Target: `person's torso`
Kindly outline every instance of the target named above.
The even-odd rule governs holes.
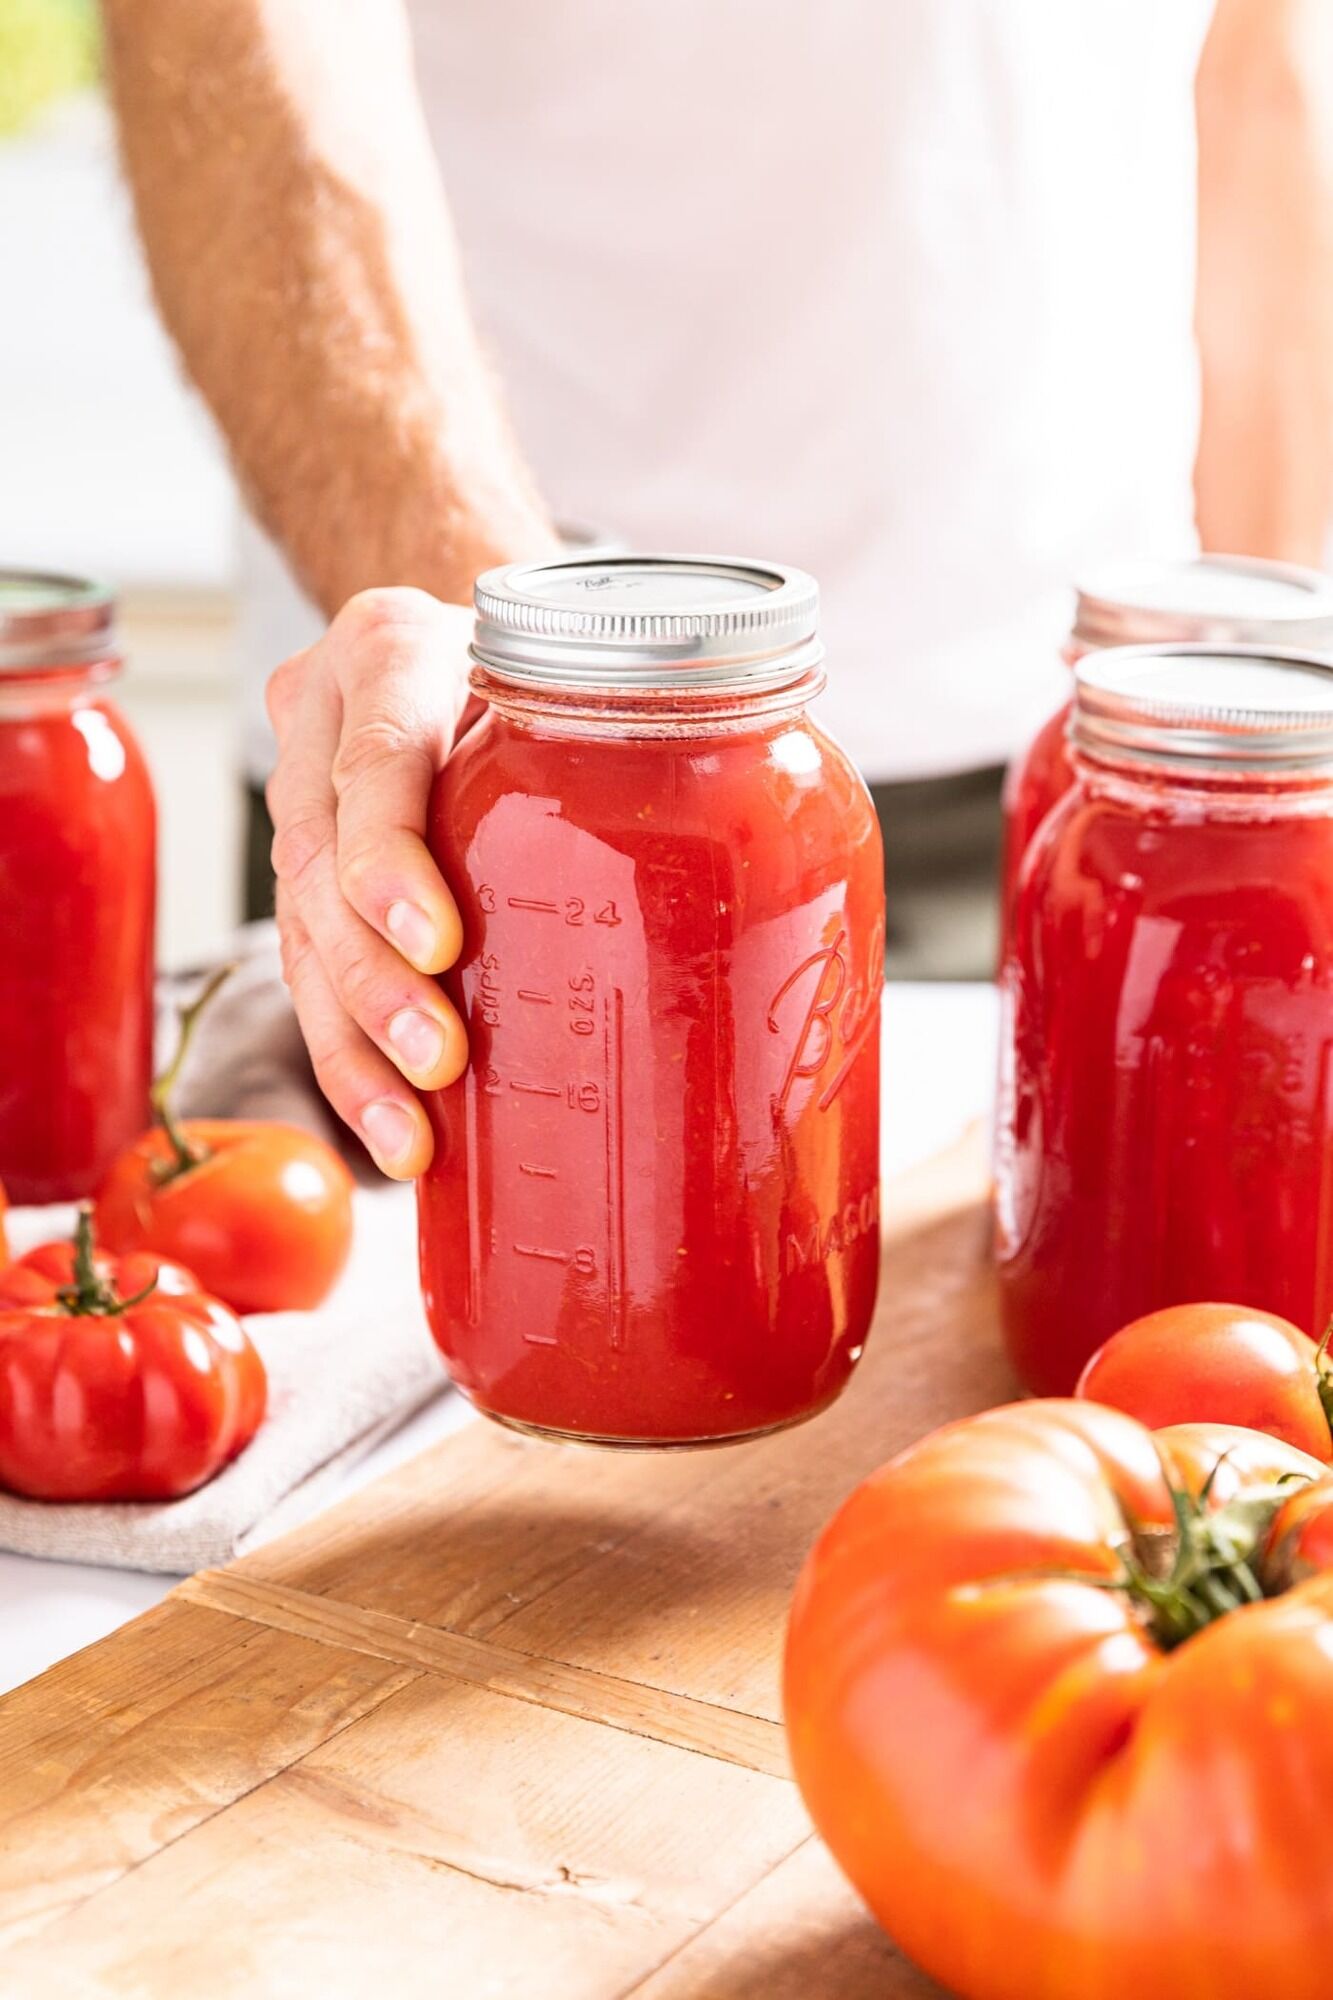
[[[1193,79],[1210,0],[727,0],[673,0],[670,7],[602,0],[411,0],[419,79],[457,228],[472,306],[505,388],[521,442],[554,513],[641,547],[717,550],[798,562],[821,578],[831,682],[823,713],[872,776],[893,776],[977,766],[1007,753],[1025,709],[1054,685],[1071,573],[1110,550],[1175,551],[1190,543],[1197,390],[1192,331],[1195,217]]]

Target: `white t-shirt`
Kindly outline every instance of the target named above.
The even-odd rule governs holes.
[[[502,377],[520,440],[554,513],[646,550],[702,550],[794,561],[820,578],[830,683],[821,713],[872,778],[946,773],[1002,760],[1036,708],[1058,697],[1072,574],[1117,552],[1175,554],[1193,546],[1191,476],[1199,410],[1193,319],[1196,167],[1192,88],[1211,0],[627,0],[412,0],[419,78],[461,245],[473,309]],[[314,629],[271,558],[249,543],[245,646],[256,687],[251,766],[266,761],[257,690],[267,669]]]

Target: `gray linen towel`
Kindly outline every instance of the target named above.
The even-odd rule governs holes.
[[[162,1503],[73,1504],[32,1502],[0,1492],[0,1549],[40,1557],[175,1574],[216,1566],[242,1551],[261,1526],[266,1535],[312,1513],[330,1496],[338,1474],[448,1386],[427,1328],[417,1283],[414,1200],[410,1189],[388,1184],[366,1167],[363,1154],[359,1163],[373,1183],[355,1192],[353,1249],[347,1270],[325,1305],[311,1313],[252,1314],[245,1323],[269,1371],[269,1414],[252,1444],[210,1484],[178,1501]],[[184,1115],[273,1117],[341,1138],[315,1087],[280,973],[274,926],[254,924],[241,933],[226,955],[238,968],[202,1019],[181,1083],[178,1107]],[[8,1231],[15,1254],[72,1229],[73,1207],[13,1210]],[[166,1051],[174,1046],[174,1008],[199,982],[166,981],[159,1028]]]

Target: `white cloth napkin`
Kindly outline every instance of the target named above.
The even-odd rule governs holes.
[[[354,1242],[347,1270],[326,1305],[315,1311],[251,1315],[244,1321],[269,1373],[269,1405],[264,1423],[251,1445],[210,1484],[176,1502],[65,1505],[29,1501],[0,1492],[0,1549],[45,1558],[175,1574],[218,1565],[243,1551],[262,1523],[266,1536],[317,1511],[342,1471],[449,1385],[425,1322],[418,1284],[412,1190],[384,1182],[361,1154],[351,1163],[375,1184],[359,1187],[354,1198]],[[184,1115],[273,1117],[343,1139],[316,1089],[280,972],[274,926],[254,924],[238,935],[225,955],[239,967],[203,1016],[182,1080],[178,1106]],[[73,1229],[73,1207],[12,1210],[8,1233],[15,1254]],[[196,979],[163,982],[159,1029],[165,1053],[174,1046],[174,1005],[198,984]]]
[[[268,1534],[315,1513],[338,1474],[448,1385],[426,1325],[416,1282],[414,1205],[409,1189],[356,1192],[354,1247],[349,1267],[327,1303],[317,1311],[251,1315],[244,1320],[269,1372],[269,1404],[264,1424],[250,1446],[209,1484],[178,1501],[161,1503],[43,1503],[0,1493],[0,1547],[18,1554],[174,1574],[217,1566],[243,1551],[261,1522]],[[12,1247],[20,1251],[72,1228],[72,1207],[12,1210]]]

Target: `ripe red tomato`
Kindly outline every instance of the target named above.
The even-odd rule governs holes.
[[[41,1500],[161,1500],[181,1496],[209,1480],[251,1441],[264,1416],[268,1388],[263,1363],[236,1316],[221,1302],[204,1294],[190,1271],[150,1256],[113,1258],[92,1249],[91,1220],[84,1211],[75,1242],[47,1243],[0,1272],[0,1487]]]
[[[1266,1432],[1322,1460],[1333,1460],[1333,1434],[1328,1413],[1333,1391],[1325,1358],[1300,1328],[1274,1315],[1226,1304],[1200,1303],[1167,1308],[1138,1319],[1112,1336],[1088,1361],[1076,1387],[1075,1396],[1120,1408],[1153,1429],[1194,1420],[1235,1424]]]
[[[8,1262],[9,1254],[6,1221],[9,1205],[4,1185],[0,1182],[0,1267]]]
[[[808,1559],[792,1607],[785,1662],[786,1716],[794,1771],[817,1828],[883,1925],[934,1978],[966,2000],[1257,2000],[1329,2000],[1333,1936],[1333,1478],[1321,1463],[1263,1435],[1211,1425],[1153,1434],[1124,1414],[1088,1402],[1036,1402],[991,1411],[934,1433],[862,1484],[832,1521]]]
[[[326,1142],[294,1127],[261,1121],[197,1120],[147,1132],[114,1162],[96,1200],[97,1239],[119,1255],[149,1250],[182,1262],[197,1273],[204,1288],[241,1313],[314,1308],[324,1300],[345,1266],[351,1243],[353,1181],[344,1163]],[[182,1144],[191,1156],[187,1165],[180,1156]]]

